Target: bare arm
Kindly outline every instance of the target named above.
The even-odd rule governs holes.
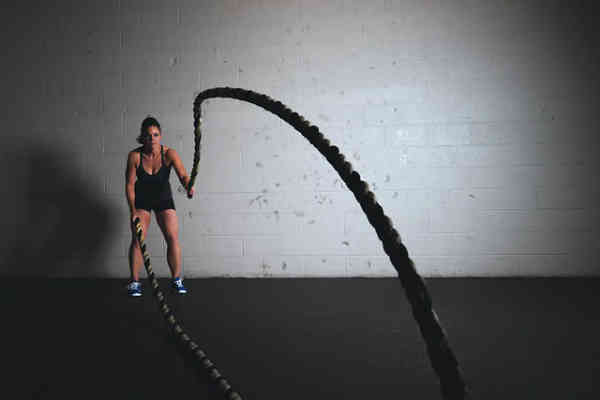
[[[134,152],[130,152],[128,156],[125,175],[126,185],[126,196],[130,211],[132,214],[135,210],[135,187],[134,189],[136,178],[136,167],[135,163]]]
[[[172,148],[168,149],[169,155],[172,160],[172,164],[178,176],[180,183],[189,191],[188,184],[191,178],[187,174],[180,158],[176,151]]]

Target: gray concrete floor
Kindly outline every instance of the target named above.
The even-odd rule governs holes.
[[[441,399],[438,382],[428,360],[422,340],[398,279],[200,279],[185,281],[191,292],[184,297],[169,295],[168,300],[182,325],[244,399],[367,399],[374,398]],[[221,399],[203,375],[198,375],[172,341],[146,279],[143,298],[126,298],[124,280],[98,279],[1,279],[3,381],[0,397],[7,399],[78,399],[101,398],[121,399],[186,398]],[[437,313],[475,399],[600,399],[599,366],[600,354],[599,279],[444,279],[426,279]]]

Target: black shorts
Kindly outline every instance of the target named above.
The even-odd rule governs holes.
[[[154,210],[156,214],[156,212],[162,211],[166,209],[171,209],[175,210],[175,206],[172,197],[170,198],[149,202],[140,200],[137,196],[135,202],[135,209],[144,209],[148,211]]]

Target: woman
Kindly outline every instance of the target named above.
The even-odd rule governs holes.
[[[129,152],[126,171],[126,195],[130,211],[132,238],[129,250],[129,260],[131,276],[131,280],[127,287],[129,296],[142,296],[142,290],[139,275],[143,260],[140,246],[137,239],[133,222],[139,216],[144,235],[149,227],[151,210],[154,210],[157,222],[164,236],[168,246],[167,259],[173,278],[173,289],[181,295],[187,292],[181,277],[181,251],[178,236],[178,223],[169,180],[171,166],[174,167],[181,183],[187,190],[189,199],[193,196],[194,188],[187,188],[190,178],[187,174],[180,158],[174,149],[161,145],[161,130],[159,122],[154,118],[149,116],[142,122],[140,134],[136,141],[143,145]]]

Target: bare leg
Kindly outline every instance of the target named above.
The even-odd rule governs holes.
[[[176,212],[174,209],[167,209],[156,213],[155,212],[157,221],[165,238],[167,245],[167,261],[173,277],[181,277],[181,250],[178,235],[178,222]]]
[[[139,281],[139,275],[141,268],[143,264],[143,257],[139,243],[136,236],[135,227],[133,223],[131,223],[132,239],[129,248],[129,260],[130,274],[131,280]],[[142,209],[138,209],[138,211],[141,215],[141,223],[145,239],[150,222],[151,218],[150,212]]]

